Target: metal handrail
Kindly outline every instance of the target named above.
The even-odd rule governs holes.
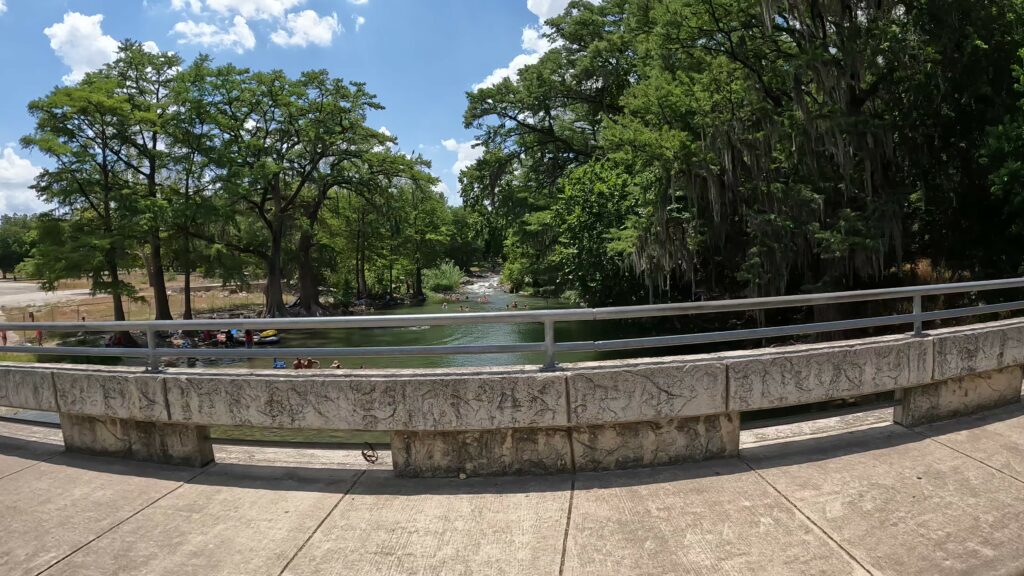
[[[147,335],[148,348],[31,347],[29,351],[41,355],[109,356],[147,358],[149,369],[158,369],[159,358],[238,358],[279,357],[284,355],[356,357],[545,352],[545,368],[554,368],[556,352],[618,350],[672,346],[809,334],[859,328],[911,324],[915,335],[920,335],[925,321],[1024,309],[1024,300],[997,304],[923,312],[922,297],[926,296],[1024,287],[1024,278],[1008,279],[829,293],[639,306],[503,312],[345,317],[98,322],[0,322],[0,331],[29,330],[93,332],[144,331]],[[533,343],[330,348],[281,348],[185,349],[156,347],[156,333],[175,330],[265,329],[397,328],[402,327],[483,324],[518,324],[541,323],[544,327],[544,341]],[[758,310],[843,303],[912,297],[913,313],[796,325],[668,336],[556,343],[554,328],[556,322],[624,319]],[[0,352],[25,352],[24,346],[0,346]]]

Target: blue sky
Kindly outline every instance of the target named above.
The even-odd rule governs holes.
[[[42,207],[27,187],[45,159],[37,152],[21,149],[16,141],[33,127],[25,110],[27,102],[58,85],[75,82],[81,75],[109,60],[118,41],[127,38],[153,43],[162,50],[173,50],[189,60],[202,51],[211,54],[216,60],[258,69],[280,68],[292,74],[311,68],[324,68],[345,79],[366,82],[387,109],[372,114],[370,124],[396,136],[403,151],[418,151],[433,162],[433,172],[441,178],[450,202],[458,203],[457,171],[476,157],[472,133],[461,128],[466,92],[483,83],[494,82],[536,59],[549,45],[540,37],[542,20],[563,10],[566,0],[0,0],[0,140],[0,213],[35,211]]]

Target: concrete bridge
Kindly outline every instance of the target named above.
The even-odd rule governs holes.
[[[741,413],[893,391],[900,397],[892,421],[910,427],[1020,401],[1024,357],[1024,320],[1012,320],[930,332],[921,336],[891,336],[835,343],[660,359],[569,365],[556,372],[525,368],[395,371],[239,371],[167,370],[153,375],[137,369],[15,364],[0,365],[0,406],[59,412],[64,443],[69,451],[199,467],[214,461],[209,426],[234,426],[391,432],[394,470],[401,476],[468,476],[588,472],[683,463],[737,455]]]
[[[56,412],[61,430],[0,422],[0,565],[4,574],[840,574],[1019,574],[1024,565],[1024,415],[1020,403],[1024,361],[1024,320],[1008,320],[920,334],[694,356],[568,365],[554,371],[523,367],[470,370],[264,372],[176,370],[145,374],[137,369],[35,364],[0,366],[0,406]],[[366,465],[352,452],[309,447],[249,447],[211,443],[208,427],[224,425],[304,429],[388,431],[393,449],[376,465]],[[740,431],[745,412],[894,391],[897,405],[891,409],[763,429]]]
[[[939,575],[1024,573],[1024,411],[1019,404],[914,429],[890,423],[892,409],[741,432],[739,457],[649,469],[523,477],[453,478],[395,478],[384,453],[380,464],[371,467],[349,451],[214,445],[217,463],[198,469],[64,453],[59,430],[0,422],[0,572],[6,575],[360,575],[493,575],[842,574]]]

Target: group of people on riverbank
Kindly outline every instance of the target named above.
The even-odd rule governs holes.
[[[292,368],[296,370],[305,369],[318,369],[321,367],[321,363],[317,360],[310,357],[303,358],[297,357],[292,364]],[[330,364],[329,368],[334,369],[342,369],[343,365],[339,361],[335,360]],[[274,368],[284,368],[284,361],[274,358]],[[361,369],[366,368],[362,364],[359,368]]]

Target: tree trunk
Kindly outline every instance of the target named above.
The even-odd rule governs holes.
[[[182,319],[189,320],[193,319],[191,285],[191,277],[192,273],[190,263],[186,257],[186,259],[184,274],[183,300],[183,308]]]
[[[149,266],[149,282],[153,292],[155,320],[172,320],[166,286],[162,257],[162,245],[160,235],[160,223],[155,223],[150,231],[149,240],[150,251]],[[157,175],[158,169],[155,157],[150,155],[148,161],[147,184],[148,194],[152,200],[158,199]],[[153,133],[153,147],[155,150],[157,136]]]
[[[283,274],[282,256],[283,248],[283,225],[277,221],[271,233],[271,250],[267,262],[267,280],[264,292],[265,298],[265,306],[262,317],[274,318],[287,316],[288,312],[283,299],[283,292],[282,288]]]
[[[163,267],[161,241],[158,231],[154,230],[150,235],[149,282],[153,292],[155,315],[155,320],[172,320]]]
[[[357,301],[368,297],[368,291],[365,273],[365,242],[363,234],[363,216],[361,212],[357,230],[356,255],[357,294]]]
[[[413,293],[414,299],[421,300],[424,298],[423,287],[423,280],[422,267],[418,266],[415,269],[415,275],[414,288]]]
[[[298,274],[300,307],[303,314],[309,316],[319,316],[323,314],[324,310],[319,300],[319,284],[313,260],[314,243],[311,231],[305,230],[299,236],[297,247],[298,251]]]
[[[115,257],[109,253],[106,257],[108,273],[111,283],[114,287],[112,291],[113,311],[115,321],[126,321],[126,316],[120,286],[119,271]],[[138,343],[128,330],[118,332],[125,347],[137,347]]]

